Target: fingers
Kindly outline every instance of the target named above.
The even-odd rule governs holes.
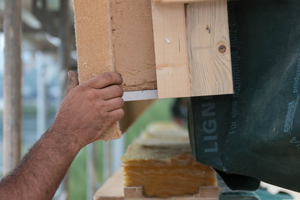
[[[69,92],[69,91],[79,85],[78,76],[77,72],[71,70],[68,72],[69,80],[69,85],[67,91],[67,95]]]
[[[121,108],[114,110],[109,112],[110,117],[113,122],[120,120],[122,117],[123,119],[124,114],[124,110]]]
[[[123,81],[123,80],[120,74],[115,72],[106,72],[91,79],[84,84],[86,84],[90,87],[97,89],[99,89],[112,85],[121,85]]]
[[[115,110],[122,108],[124,105],[124,100],[120,97],[112,99],[111,100],[105,101],[104,105],[105,111],[109,112]]]
[[[123,89],[118,85],[114,85],[101,89],[101,95],[104,100],[107,100],[119,97],[122,97],[123,95]]]

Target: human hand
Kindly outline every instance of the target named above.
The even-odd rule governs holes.
[[[59,133],[76,140],[79,144],[81,148],[99,139],[102,134],[115,122],[121,119],[124,115],[124,110],[122,109],[124,102],[122,98],[123,94],[123,90],[120,86],[123,80],[120,74],[113,72],[108,72],[97,76],[84,83],[79,85],[78,78],[78,74],[74,71],[69,71],[69,85],[66,96],[62,102],[54,121],[54,122],[50,130]]]

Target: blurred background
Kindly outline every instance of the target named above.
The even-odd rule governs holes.
[[[22,94],[22,141],[21,150],[23,156],[29,149],[51,125],[61,101],[65,94],[65,89],[67,85],[67,70],[77,70],[77,56],[75,44],[74,15],[73,2],[68,0],[22,0],[22,20],[21,24],[22,28],[21,46],[22,72],[21,88]],[[85,148],[79,153],[72,165],[67,176],[56,194],[55,199],[69,199],[76,200],[91,199],[96,190],[100,187],[102,183],[120,167],[121,163],[119,158],[124,152],[127,146],[139,132],[136,132],[117,141],[107,142],[100,141]],[[3,114],[4,102],[3,98],[4,88],[4,49],[5,45],[4,26],[3,22],[5,5],[4,0],[0,0],[0,177],[3,177]],[[145,101],[137,103],[126,103],[125,110],[129,111],[134,106],[136,109],[127,113],[127,117],[121,122],[122,129],[125,131],[152,101]]]
[[[22,96],[22,141],[21,145],[22,157],[29,149],[51,125],[61,101],[64,97],[67,84],[67,70],[77,70],[77,56],[75,42],[74,17],[74,10],[72,0],[22,0],[22,20],[20,26],[22,26],[21,48],[22,70],[21,88]],[[82,200],[87,199],[91,200],[96,190],[115,172],[120,168],[121,164],[120,158],[124,153],[127,147],[144,129],[147,124],[153,121],[168,121],[173,119],[184,126],[182,119],[186,118],[187,109],[184,105],[186,100],[179,100],[166,99],[157,101],[149,101],[127,102],[124,107],[125,113],[124,119],[120,122],[121,128],[125,135],[119,140],[107,142],[98,141],[81,150],[72,164],[67,175],[53,199],[60,200],[70,199],[73,200]],[[4,49],[5,45],[4,26],[3,22],[5,6],[4,0],[0,0],[0,178],[3,178],[3,110],[5,106],[3,97],[4,93]],[[270,195],[260,190],[261,199],[281,199],[286,197],[263,197],[263,195]],[[144,113],[143,113],[149,105],[151,107]],[[275,193],[279,192],[274,189]]]

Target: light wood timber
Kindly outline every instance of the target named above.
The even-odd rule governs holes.
[[[233,94],[233,88],[230,45],[228,21],[227,0],[219,0],[217,1],[203,2],[188,4],[187,9],[187,32],[189,56],[189,62],[191,70],[191,76],[193,88],[191,96],[220,95],[223,94]]]
[[[152,12],[153,24],[155,53],[157,82],[158,92],[158,98],[166,98],[187,97],[191,95],[190,72],[188,62],[186,29],[184,4],[175,4],[173,5],[160,5],[158,6],[152,5]]]
[[[114,71],[114,64],[112,52],[111,31],[111,21],[110,10],[108,0],[90,0],[88,3],[84,0],[74,0],[75,21],[76,33],[76,37],[78,60],[78,68],[80,84],[100,74],[105,72]],[[121,133],[119,129],[119,124],[120,123],[116,122],[101,136],[100,140],[109,140],[116,139],[121,137]]]
[[[219,188],[217,187],[200,187],[199,191],[197,194],[188,196],[179,197],[157,198],[148,198],[144,196],[143,195],[143,188],[141,187],[125,187],[124,189],[123,182],[123,172],[121,168],[120,170],[104,183],[104,185],[98,190],[94,196],[94,200],[141,200],[145,199],[160,200],[170,200],[168,199],[175,200],[218,200],[219,198]]]
[[[98,190],[94,196],[93,200],[123,200],[124,198],[124,194],[123,177],[123,173],[122,169],[119,169],[116,173],[105,182],[102,187]]]
[[[166,4],[181,3],[191,3],[204,2],[217,1],[219,0],[153,0],[153,2],[155,5]]]

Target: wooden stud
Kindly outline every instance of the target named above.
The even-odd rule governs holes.
[[[154,5],[168,4],[181,3],[191,3],[204,2],[215,1],[219,1],[217,0],[153,0]]]
[[[233,94],[233,88],[230,45],[228,21],[227,0],[221,0],[217,1],[203,2],[189,4],[187,8],[187,33],[188,39],[189,61],[191,69],[191,76],[193,88],[191,96],[219,95],[224,94]]]
[[[185,97],[190,96],[191,92],[190,77],[190,71],[188,63],[187,45],[186,28],[185,17],[184,4],[175,4],[173,5],[164,5],[158,6],[152,5],[152,12],[153,24],[155,53],[157,82],[158,92],[158,98],[168,98]]]
[[[110,9],[108,0],[90,0],[87,7],[87,2],[84,0],[74,0],[75,21],[76,33],[76,37],[78,60],[78,68],[80,84],[100,74],[105,72],[114,71],[114,64],[112,52],[111,26],[111,22]],[[109,140],[116,139],[121,137],[121,133],[119,129],[119,124],[120,123],[116,122],[101,136],[100,140]]]

